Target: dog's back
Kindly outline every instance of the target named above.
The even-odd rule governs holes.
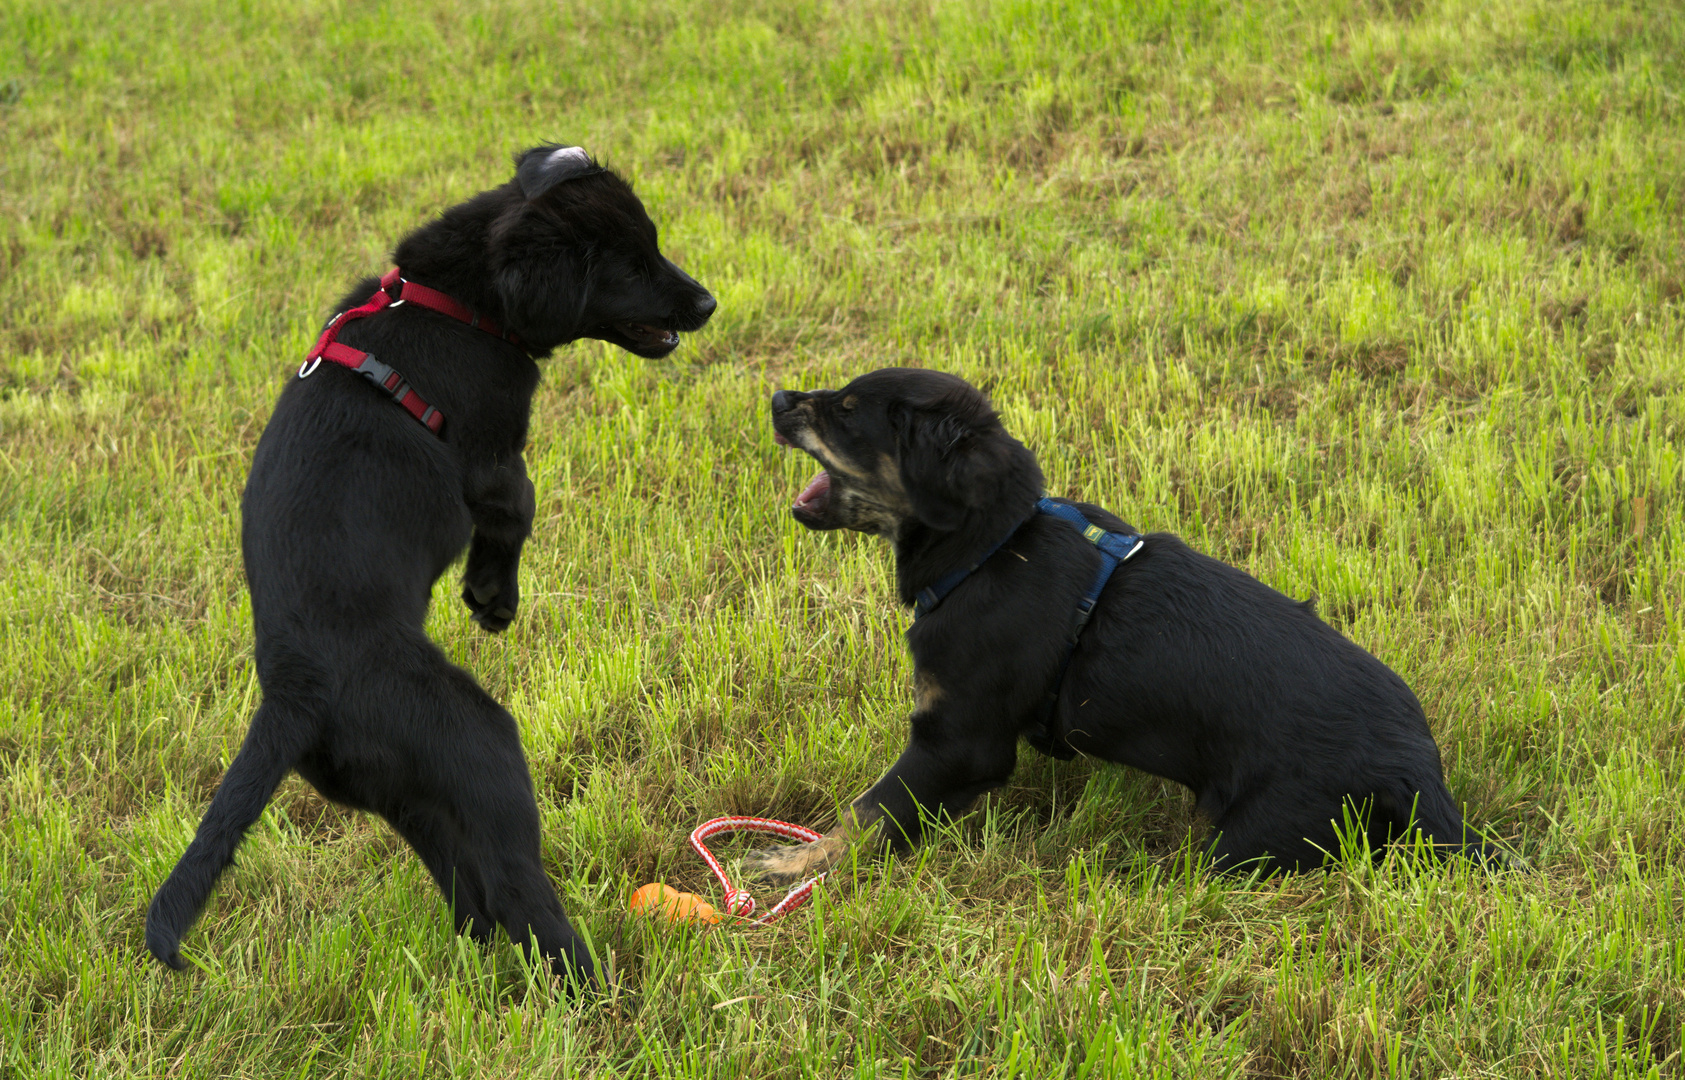
[[[1391,668],[1319,618],[1314,603],[1295,601],[1240,570],[1194,550],[1172,534],[1149,534],[1143,549],[1110,583],[1071,664],[1056,721],[1074,749],[1174,779],[1198,793],[1200,810],[1223,835],[1214,854],[1220,864],[1251,860],[1266,852],[1288,866],[1316,865],[1337,848],[1348,801],[1352,821],[1366,820],[1379,842],[1402,834],[1411,822],[1435,842],[1461,850],[1470,838],[1444,786],[1439,754],[1421,705],[1412,690]],[[1108,528],[1127,529],[1122,521],[1097,507],[1084,506],[1090,519]],[[1064,544],[1075,562],[1086,543]]]

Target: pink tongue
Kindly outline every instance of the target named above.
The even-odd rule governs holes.
[[[798,496],[794,505],[798,507],[804,507],[816,502],[822,502],[828,497],[830,485],[830,477],[826,471],[821,470],[807,485]]]

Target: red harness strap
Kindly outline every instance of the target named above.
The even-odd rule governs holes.
[[[376,359],[373,355],[338,342],[337,334],[350,322],[402,304],[415,304],[444,314],[518,345],[517,337],[443,293],[402,278],[400,269],[394,268],[380,279],[380,287],[367,303],[336,315],[328,324],[300,367],[298,375],[302,379],[313,373],[323,358],[366,377],[438,436],[442,431],[445,417],[416,393],[400,372]]]

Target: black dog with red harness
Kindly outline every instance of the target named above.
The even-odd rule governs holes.
[[[284,775],[294,768],[327,798],[383,815],[416,850],[451,904],[457,929],[484,941],[497,925],[566,980],[594,980],[593,959],[565,915],[540,858],[539,814],[515,719],[425,637],[423,626],[433,583],[467,547],[462,598],[486,631],[505,629],[518,606],[517,566],[535,509],[522,455],[540,359],[561,344],[596,337],[652,359],[671,352],[682,333],[703,327],[716,305],[708,291],[660,254],[655,227],[628,185],[576,147],[543,146],[521,155],[514,179],[452,208],[399,243],[396,270],[352,290],[284,392],[258,445],[243,500],[243,543],[263,701],[188,850],[153,899],[147,918],[147,946],[161,962],[182,969],[178,943]]]

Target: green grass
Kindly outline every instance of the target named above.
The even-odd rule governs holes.
[[[0,1076],[1563,1076],[1685,1076],[1685,760],[1685,300],[1685,6],[1549,0],[993,3],[273,2],[0,2]],[[513,150],[547,138],[582,143],[636,179],[672,255],[721,298],[713,324],[659,364],[587,342],[548,361],[529,458],[540,501],[518,623],[501,639],[480,634],[442,580],[429,630],[520,717],[541,800],[551,874],[626,993],[581,1007],[532,982],[514,950],[458,941],[424,870],[384,826],[286,782],[186,943],[195,971],[173,976],[144,953],[143,906],[186,843],[258,700],[236,522],[246,463],[273,401],[333,297],[420,220],[508,174]],[[774,387],[828,385],[890,363],[938,366],[980,382],[1043,463],[1053,491],[1102,501],[1145,529],[1169,529],[1298,597],[1401,672],[1426,703],[1454,795],[1541,871],[1496,877],[1410,858],[1257,884],[1190,872],[1190,800],[1174,786],[1119,769],[1025,757],[1014,782],[916,856],[851,866],[800,913],[769,930],[655,930],[623,914],[629,891],[649,879],[712,892],[684,834],[707,816],[745,810],[823,825],[899,751],[912,694],[884,548],[868,537],[806,534],[783,511],[809,466],[774,449],[763,402]]]

